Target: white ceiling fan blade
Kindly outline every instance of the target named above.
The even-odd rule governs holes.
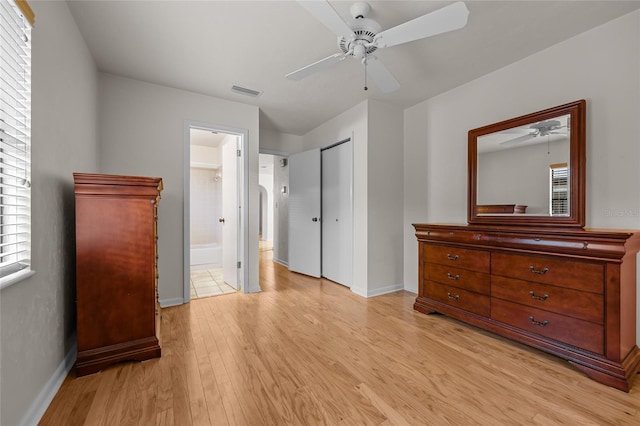
[[[344,21],[341,17],[327,1],[321,0],[298,0],[298,3],[308,11],[323,24],[337,35],[348,39],[354,35],[353,31],[351,29]]]
[[[396,90],[401,86],[398,82],[382,62],[378,60],[375,56],[368,56],[366,60],[366,72],[368,76],[382,92],[389,93]]]
[[[524,135],[505,141],[500,143],[501,146],[506,147],[512,146],[517,144],[522,143],[536,137],[538,133],[530,133],[525,135]]]
[[[374,42],[380,47],[388,47],[447,32],[461,28],[466,25],[469,12],[464,2],[457,2],[397,26],[386,30],[376,35]]]
[[[292,80],[300,80],[314,73],[324,69],[328,68],[332,65],[345,59],[346,55],[341,53],[337,53],[332,55],[285,75],[285,78]]]

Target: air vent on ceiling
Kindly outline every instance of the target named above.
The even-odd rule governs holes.
[[[231,89],[233,92],[241,94],[248,96],[256,97],[261,95],[263,93],[262,92],[236,85],[233,85]]]

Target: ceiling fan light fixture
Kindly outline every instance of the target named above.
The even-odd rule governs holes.
[[[354,46],[353,51],[353,56],[357,58],[364,58],[366,53],[366,49],[363,44],[358,44]]]
[[[365,67],[365,72],[382,92],[389,93],[399,88],[399,84],[386,67],[376,58],[372,57],[373,53],[378,49],[406,43],[462,28],[466,25],[469,13],[464,3],[460,1],[383,31],[380,25],[374,20],[367,17],[372,7],[367,3],[361,2],[353,4],[350,10],[353,20],[345,21],[327,0],[322,1],[298,0],[299,4],[335,34],[338,38],[338,46],[341,52],[322,59],[285,75],[288,80],[300,80],[315,72],[322,70],[350,56],[362,60]],[[371,55],[372,61],[366,61]]]

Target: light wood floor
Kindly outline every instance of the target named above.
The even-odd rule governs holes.
[[[411,310],[415,295],[404,291],[365,300],[336,284],[290,273],[283,267],[264,259],[261,263],[261,294],[234,294],[195,300],[187,305],[162,310],[162,358],[139,363],[124,363],[87,377],[68,377],[42,419],[41,425],[266,425],[473,425],[561,424],[568,425],[640,425],[640,378],[629,395],[590,380],[562,360],[494,336],[439,315],[426,316]]]

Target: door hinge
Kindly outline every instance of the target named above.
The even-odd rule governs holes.
[[[241,150],[237,150],[237,157],[241,157]]]
[[[240,269],[241,267],[241,261],[238,261],[237,264],[237,268]]]

